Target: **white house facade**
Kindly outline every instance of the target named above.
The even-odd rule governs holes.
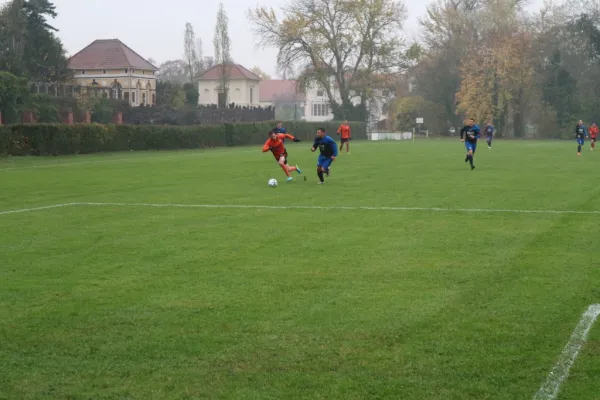
[[[227,70],[226,74],[228,90],[226,104],[234,103],[239,106],[254,107],[260,106],[260,77],[240,65],[233,64],[226,66]],[[223,65],[217,65],[207,71],[198,78],[198,92],[199,94],[198,105],[213,105],[219,103],[219,96],[221,92],[221,74],[223,70]]]

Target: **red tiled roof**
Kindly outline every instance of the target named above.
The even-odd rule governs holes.
[[[261,78],[249,70],[242,66],[237,64],[231,64],[224,66],[227,70],[228,79],[244,79],[260,81]],[[213,67],[202,74],[198,79],[201,80],[219,80],[221,77],[221,73],[223,68],[223,64],[218,64]]]
[[[106,40],[96,40],[86,47],[71,57],[68,61],[68,67],[71,69],[81,70],[88,69],[121,69],[128,68],[148,70],[159,70],[157,68],[119,40],[117,39],[110,39]]]
[[[300,101],[304,99],[304,94],[299,90],[297,80],[262,80],[259,85],[259,102],[272,102],[277,100],[282,101]]]

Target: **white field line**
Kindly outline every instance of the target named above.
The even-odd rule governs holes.
[[[586,340],[588,333],[600,314],[600,304],[591,304],[583,314],[579,322],[562,352],[558,360],[550,372],[546,380],[532,400],[551,400],[556,399],[561,385],[568,376],[569,372]]]
[[[129,163],[144,162],[148,160],[166,160],[189,156],[223,155],[238,153],[244,153],[252,151],[256,152],[256,149],[248,150],[225,151],[205,149],[205,150],[197,149],[199,150],[181,150],[181,153],[177,154],[173,154],[175,151],[169,151],[169,154],[145,156],[139,157],[126,157],[110,159],[68,162],[25,166],[0,168],[0,171],[10,171],[19,170],[40,169],[70,166],[88,165],[108,163]]]
[[[70,206],[74,205],[76,203],[67,203],[63,204],[59,204],[43,206],[31,208],[28,208],[12,210],[4,211],[0,212],[0,215],[4,215],[20,213],[32,212],[33,211],[44,210],[63,207]]]
[[[384,207],[362,206],[324,206],[302,205],[250,205],[228,204],[188,204],[166,203],[137,203],[115,202],[73,202],[30,208],[2,211],[1,210],[0,215],[12,214],[70,206],[141,207],[168,208],[193,208],[216,209],[254,209],[325,210],[366,211],[411,211],[434,212],[461,213],[504,213],[537,214],[558,215],[567,214],[600,215],[600,211],[555,210],[534,210],[500,209],[458,208],[414,207]]]

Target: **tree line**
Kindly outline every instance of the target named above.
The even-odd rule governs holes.
[[[558,5],[546,5],[536,12],[525,12],[523,0],[434,0],[427,8],[426,15],[419,21],[420,39],[412,43],[406,42],[403,24],[407,16],[404,3],[399,0],[291,0],[280,10],[260,6],[247,12],[261,45],[278,49],[277,64],[282,75],[298,78],[304,87],[316,82],[324,89],[337,119],[365,120],[367,104],[376,93],[375,88],[396,90],[396,99],[390,108],[389,119],[394,129],[405,129],[413,126],[415,117],[424,117],[428,128],[440,133],[460,125],[465,117],[471,117],[482,123],[491,119],[502,135],[520,137],[532,132],[545,136],[558,136],[579,119],[590,121],[598,117],[600,60],[600,3],[594,0],[568,0]]]

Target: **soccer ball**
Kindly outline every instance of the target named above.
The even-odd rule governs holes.
[[[277,187],[278,183],[277,180],[272,178],[268,182],[268,186],[272,187],[274,187],[272,188]]]

